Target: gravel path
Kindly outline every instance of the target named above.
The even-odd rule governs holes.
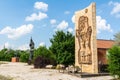
[[[58,70],[48,69],[33,69],[33,66],[29,66],[25,63],[14,63],[10,62],[7,64],[1,64],[0,67],[0,75],[13,77],[14,80],[109,80],[113,78],[110,76],[93,77],[85,78],[81,78],[74,76],[66,74],[60,73],[59,74]]]

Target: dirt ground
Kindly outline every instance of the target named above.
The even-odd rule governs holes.
[[[13,78],[13,80],[109,80],[113,78],[110,76],[104,76],[96,77],[82,78],[66,74],[63,73],[59,73],[59,71],[54,69],[34,69],[32,65],[30,66],[26,64],[28,63],[19,63],[21,62],[15,63],[9,62],[6,64],[1,64],[0,67],[0,75],[7,76],[8,78],[8,76]]]

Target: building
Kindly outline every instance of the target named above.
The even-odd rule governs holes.
[[[98,63],[101,63],[105,65],[107,64],[107,55],[108,51],[107,53],[108,49],[109,49],[113,46],[115,42],[112,40],[107,40],[97,39],[97,47],[98,59]]]

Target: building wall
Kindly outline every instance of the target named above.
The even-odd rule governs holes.
[[[107,49],[99,49],[97,50],[98,54],[98,62],[102,61],[100,62],[103,64],[107,64],[107,57],[106,52],[107,54]]]

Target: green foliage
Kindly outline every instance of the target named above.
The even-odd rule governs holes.
[[[28,62],[29,55],[27,51],[16,50],[8,49],[4,48],[6,49],[2,49],[0,52],[0,61],[11,61],[12,57],[19,57],[21,62]]]
[[[55,33],[56,34],[52,36],[54,37],[50,39],[50,41],[52,44],[49,49],[51,50],[51,52],[55,54],[57,63],[59,64],[60,63],[66,65],[70,64],[74,64],[74,55],[75,51],[74,53],[75,47],[75,43],[74,36],[70,33],[68,32],[66,33],[62,31],[58,31]]]
[[[14,50],[10,49],[11,50],[8,50],[5,56],[6,61],[11,61],[11,58],[14,57]]]
[[[15,50],[14,57],[20,57],[22,51],[20,50]]]
[[[20,61],[23,62],[28,62],[29,58],[29,53],[26,52],[28,51],[21,51],[20,56]]]
[[[0,60],[3,61],[11,61],[11,58],[14,57],[14,50],[10,49],[2,49],[0,52]]]
[[[74,60],[70,58],[72,58],[72,54],[66,51],[62,54],[60,52],[58,55],[58,60],[60,64],[65,64],[66,65],[73,64],[73,62]]]
[[[108,57],[108,61],[109,67],[108,68],[112,76],[113,75],[115,78],[116,74],[120,80],[120,47],[119,46],[115,46],[113,47],[110,49],[109,49],[108,53],[109,51]]]
[[[52,63],[53,61],[53,65],[55,60],[55,55],[51,52],[44,46],[41,46],[34,51],[34,60],[39,56],[40,56],[47,59],[51,60]]]
[[[5,51],[6,53],[7,49],[2,49],[0,52],[0,61],[4,61],[5,59]]]

